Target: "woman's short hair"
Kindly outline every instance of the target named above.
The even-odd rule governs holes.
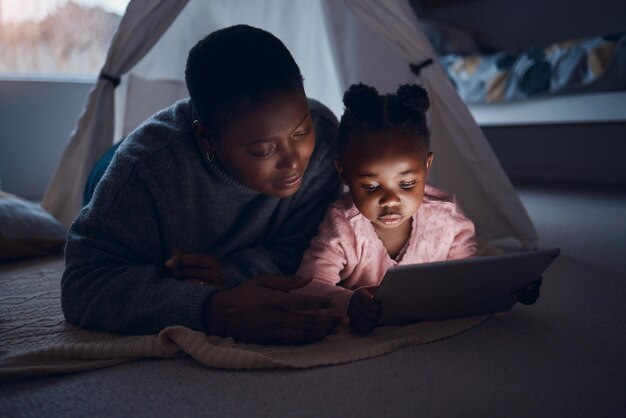
[[[264,100],[274,94],[297,88],[303,89],[303,78],[299,68],[286,46],[276,37],[267,31],[246,25],[236,25],[213,32],[200,41],[190,50],[186,64],[185,77],[193,108],[200,121],[212,134],[217,136],[221,127],[239,112]]]

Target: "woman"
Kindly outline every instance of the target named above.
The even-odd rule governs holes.
[[[306,99],[299,68],[282,42],[267,32],[241,24],[211,33],[190,50],[185,73],[190,99],[179,102],[153,116],[125,139],[97,188],[92,200],[81,212],[70,229],[66,251],[66,268],[62,281],[62,307],[66,319],[83,327],[128,333],[155,333],[167,326],[178,325],[244,341],[260,343],[302,343],[320,339],[337,328],[339,319],[321,313],[331,303],[327,298],[288,294],[289,290],[306,285],[307,279],[283,276],[293,274],[329,203],[337,197],[340,187],[334,167],[337,122],[332,113],[318,103]],[[179,278],[198,277],[198,269],[212,277],[223,277],[225,290],[202,282],[194,284]]]

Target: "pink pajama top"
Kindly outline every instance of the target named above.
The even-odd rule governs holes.
[[[464,215],[451,194],[427,185],[422,203],[413,217],[412,232],[403,252],[395,259],[391,258],[370,221],[358,211],[349,193],[343,195],[329,207],[319,228],[318,235],[312,239],[310,248],[304,254],[297,276],[313,277],[313,281],[294,293],[332,296],[336,301],[338,310],[345,313],[350,297],[355,289],[366,286],[377,286],[391,266],[430,262],[471,257],[476,253],[476,241],[474,224]]]

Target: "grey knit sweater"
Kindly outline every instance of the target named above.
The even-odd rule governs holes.
[[[167,277],[164,263],[176,248],[213,255],[221,260],[227,288],[260,274],[292,274],[297,270],[303,252],[314,235],[327,207],[338,195],[340,184],[333,165],[336,154],[335,144],[337,121],[331,111],[311,99],[309,103],[316,131],[316,145],[300,189],[295,195],[285,199],[270,197],[248,188],[225,172],[216,161],[208,162],[201,153],[193,132],[190,100],[183,100],[160,112],[145,122],[125,139],[96,190],[92,202],[82,210],[70,229],[66,249],[66,268],[62,281],[62,307],[66,319],[82,327],[137,334],[155,333],[168,326],[179,325],[202,331],[201,311],[205,301],[217,288],[193,285]]]

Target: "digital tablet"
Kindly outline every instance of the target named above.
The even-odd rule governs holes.
[[[393,267],[387,271],[375,296],[383,305],[383,314],[379,325],[403,324],[421,321],[443,320],[504,311],[509,309],[517,302],[511,294],[537,280],[560,253],[559,248],[538,250],[456,260],[400,266]]]

